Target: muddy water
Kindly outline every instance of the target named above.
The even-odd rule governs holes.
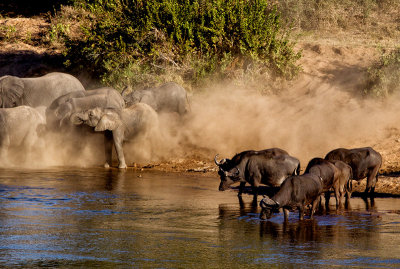
[[[240,205],[234,191],[218,192],[218,179],[171,174],[145,173],[97,169],[65,169],[37,171],[0,170],[0,267],[97,267],[154,268],[224,268],[252,267],[256,268],[283,267],[339,267],[350,266],[358,268],[400,268],[400,200],[392,198],[376,198],[374,203],[353,197],[351,203],[352,209],[339,214],[331,213],[316,216],[315,220],[297,221],[297,214],[292,212],[288,223],[284,225],[282,213],[277,214],[269,221],[258,221],[258,210],[251,206],[251,197],[246,195]]]

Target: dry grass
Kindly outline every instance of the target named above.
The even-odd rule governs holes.
[[[300,40],[319,42],[323,40],[330,43],[335,43],[339,45],[347,44],[352,45],[358,44],[372,46],[394,47],[399,45],[400,41],[400,1],[394,0],[327,0],[323,1],[311,0],[277,0],[283,13],[283,19],[286,23],[287,27],[292,29],[298,36]]]

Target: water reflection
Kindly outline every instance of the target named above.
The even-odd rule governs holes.
[[[143,268],[191,268],[206,267],[214,268],[225,267],[309,267],[333,265],[339,267],[355,264],[360,267],[378,266],[400,267],[400,259],[398,251],[400,227],[400,204],[396,198],[376,198],[372,201],[353,197],[351,210],[331,211],[315,216],[314,220],[298,221],[298,213],[291,213],[288,222],[283,222],[283,213],[276,214],[268,221],[259,221],[259,208],[253,204],[251,195],[244,195],[239,199],[234,191],[218,192],[218,178],[199,178],[194,175],[167,174],[99,169],[71,169],[34,171],[0,170],[0,267],[109,267],[113,266]]]

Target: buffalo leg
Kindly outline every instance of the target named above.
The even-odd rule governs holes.
[[[241,197],[242,193],[243,193],[246,182],[240,182],[238,196]]]
[[[368,174],[367,181],[367,185],[365,190],[365,194],[367,194],[369,191],[371,196],[372,196],[374,192],[376,183],[378,180],[378,174],[379,166],[377,166]]]
[[[336,202],[336,210],[338,210],[340,208],[341,204],[341,194],[339,188],[335,188],[334,191]]]
[[[352,179],[349,179],[348,184],[347,182],[345,190],[346,192],[346,196],[345,207],[346,209],[350,209],[351,207],[350,203],[350,199],[352,194]]]
[[[299,218],[300,220],[304,220],[304,206],[302,205],[298,207],[299,211]]]
[[[257,186],[253,186],[253,205],[257,205],[257,200],[259,187]]]
[[[288,219],[289,214],[289,210],[285,208],[283,208],[284,218],[285,221],[289,220]]]
[[[316,208],[320,202],[321,196],[319,196],[313,201],[312,205],[310,217],[312,219],[314,214],[316,210]]]
[[[238,194],[238,199],[240,208],[242,211],[245,207],[245,204],[244,203],[241,195],[239,196]]]
[[[329,210],[329,205],[330,195],[331,197],[330,191],[326,191],[328,192],[325,192],[325,207],[327,213]]]

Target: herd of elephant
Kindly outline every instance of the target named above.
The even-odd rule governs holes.
[[[277,189],[271,197],[265,196],[260,202],[261,211],[260,220],[269,218],[282,207],[284,214],[284,220],[288,219],[289,211],[297,208],[299,212],[299,218],[303,220],[306,207],[311,205],[310,218],[315,214],[317,206],[321,205],[321,196],[325,194],[325,206],[328,210],[330,194],[333,190],[336,200],[336,209],[341,207],[344,195],[348,204],[352,191],[352,180],[360,180],[367,178],[366,188],[364,194],[373,197],[376,184],[378,180],[378,172],[382,164],[382,155],[370,147],[349,149],[341,148],[333,150],[326,154],[325,158],[314,158],[310,160],[303,174],[300,175],[300,161],[283,150],[278,148],[274,148],[257,151],[249,150],[237,154],[230,159],[217,160],[218,154],[214,159],[216,164],[219,168],[218,173],[221,179],[219,190],[223,191],[227,189],[234,183],[240,183],[239,194],[240,198],[246,184],[251,184],[254,194],[253,203],[257,205],[258,190],[261,183]]]
[[[110,87],[86,90],[80,81],[70,74],[55,72],[39,77],[30,78],[22,78],[14,76],[6,76],[0,77],[0,160],[7,160],[7,154],[10,147],[16,146],[23,147],[27,154],[39,141],[43,132],[51,132],[66,133],[85,130],[91,132],[104,132],[104,138],[106,167],[111,166],[112,156],[112,145],[114,144],[119,163],[119,168],[127,168],[122,146],[123,142],[151,135],[158,127],[158,113],[162,112],[184,114],[188,111],[187,91],[173,81],[154,88],[149,88],[130,92],[125,91],[121,94],[116,90]]]

